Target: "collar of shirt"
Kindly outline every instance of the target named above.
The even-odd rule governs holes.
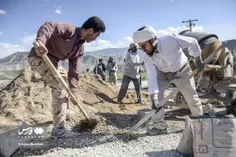
[[[77,43],[83,44],[85,41],[86,40],[82,40],[80,39],[82,35],[82,28],[81,27],[77,27],[76,29],[77,39],[79,39],[79,41]]]

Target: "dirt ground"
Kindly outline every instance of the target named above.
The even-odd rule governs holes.
[[[99,123],[93,132],[93,134],[100,134],[106,132],[116,134],[122,134],[129,128],[133,126],[138,122],[137,111],[144,108],[149,108],[149,96],[147,91],[143,89],[142,94],[144,104],[136,104],[137,99],[135,91],[129,90],[123,100],[124,104],[120,105],[116,103],[119,88],[115,85],[103,81],[99,76],[90,74],[85,74],[80,76],[79,85],[79,95],[77,95],[79,102],[91,118],[97,119]],[[29,125],[52,124],[51,105],[51,91],[49,87],[45,85],[40,75],[31,71],[30,68],[26,68],[21,74],[8,85],[0,91],[0,133],[2,133],[12,129],[12,125],[15,125],[25,123]],[[184,116],[189,114],[188,109],[176,109],[174,112],[165,112],[165,117],[168,123],[176,129],[183,129],[184,123]],[[68,118],[67,126],[75,131],[81,131],[78,125],[80,120],[84,118],[78,107],[71,103],[70,104],[69,110],[75,112],[75,115]],[[210,99],[202,97],[203,104],[209,103],[209,100],[214,100],[218,106],[223,99],[223,97],[217,96],[212,95]],[[174,106],[174,100],[172,99],[165,105],[170,106]],[[65,71],[61,70],[61,74],[65,76]],[[172,90],[167,90],[166,95]],[[47,143],[52,143],[50,139]]]
[[[43,83],[41,76],[36,73],[34,73],[28,68],[22,73],[7,86],[0,91],[0,126],[19,124],[20,122],[24,122],[31,125],[52,121],[51,108],[51,92],[49,87]],[[96,75],[86,74],[80,76],[79,87],[78,86],[79,92],[78,99],[80,103],[85,110],[91,117],[98,116],[103,113],[110,114],[108,113],[123,114],[135,114],[137,110],[148,106],[149,103],[147,91],[143,91],[143,95],[144,105],[136,104],[137,97],[136,96],[135,91],[128,91],[123,101],[124,105],[119,106],[116,102],[118,93],[118,87],[112,84],[102,81],[100,77]],[[69,110],[75,111],[77,114],[74,119],[69,119],[76,124],[83,116],[78,107],[71,103],[70,104]]]

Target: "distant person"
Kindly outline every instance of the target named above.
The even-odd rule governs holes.
[[[183,94],[186,99],[189,108],[193,116],[199,116],[203,114],[202,105],[195,88],[194,78],[189,79],[189,77],[192,72],[188,60],[183,51],[183,49],[188,48],[189,54],[195,58],[196,63],[199,73],[204,69],[204,64],[201,58],[201,51],[196,39],[188,37],[177,35],[168,35],[157,38],[155,29],[150,26],[146,25],[136,31],[133,35],[133,39],[135,43],[138,43],[139,47],[143,50],[144,54],[144,60],[146,71],[147,71],[148,89],[150,95],[151,105],[152,109],[156,110],[160,109],[161,110],[153,115],[150,122],[147,126],[147,134],[152,135],[156,135],[163,134],[167,133],[167,125],[164,119],[164,111],[163,104],[158,103],[164,99],[164,93],[170,82],[174,83]]]
[[[51,71],[46,64],[42,58],[42,56],[46,54],[49,58],[55,67],[58,68],[58,61],[68,59],[69,63],[68,80],[70,89],[75,96],[77,95],[78,91],[77,86],[79,78],[79,70],[82,59],[84,52],[84,43],[93,41],[103,32],[105,32],[105,24],[99,17],[93,16],[86,20],[82,27],[77,27],[73,25],[65,23],[53,22],[47,22],[42,25],[38,31],[36,41],[40,46],[37,48],[32,48],[28,57],[28,61],[30,65],[32,70],[37,72],[41,74],[46,84],[47,84],[51,87],[52,97],[52,104],[53,126],[52,130],[51,135],[55,137],[69,137],[77,134],[66,129],[65,124],[68,106],[68,97],[65,90],[61,84],[53,75]]]
[[[90,73],[90,69],[88,67],[86,70],[86,73]]]
[[[141,88],[139,80],[140,78],[140,65],[143,65],[143,62],[140,62],[140,58],[138,53],[137,52],[137,45],[133,43],[131,43],[128,50],[125,61],[124,71],[123,76],[122,83],[118,96],[117,102],[118,104],[122,104],[122,100],[125,96],[127,92],[130,81],[132,80],[133,83],[136,91],[137,97],[137,103],[143,104],[142,103]]]
[[[109,82],[114,84],[115,86],[116,84],[117,78],[117,74],[116,73],[118,69],[118,67],[116,63],[117,62],[115,62],[113,57],[109,57],[109,58],[106,68],[107,71],[109,76]]]
[[[103,64],[103,59],[99,59],[99,62],[95,67],[93,71],[94,71],[94,74],[96,74],[100,75],[103,81],[105,81],[105,75],[106,67],[104,63]]]

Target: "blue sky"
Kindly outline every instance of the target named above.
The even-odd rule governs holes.
[[[157,31],[160,36],[167,33],[177,33],[187,27],[181,21],[191,19],[198,19],[194,28],[194,31],[202,31],[217,34],[221,40],[236,39],[235,29],[236,31],[236,0],[141,0],[90,0],[92,1],[84,0],[0,0],[0,58],[7,56],[17,51],[28,51],[31,47],[37,31],[42,24],[47,21],[56,21],[70,23],[80,27],[85,20],[91,16],[98,16],[105,21],[107,29],[106,33],[102,34],[96,41],[85,45],[85,50],[90,51],[114,47],[128,47],[129,43],[132,42],[132,36],[133,32],[145,24],[153,26]]]

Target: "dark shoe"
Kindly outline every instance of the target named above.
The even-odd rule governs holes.
[[[57,127],[53,128],[51,132],[51,136],[55,138],[68,137],[74,137],[80,134],[78,133],[77,133],[70,131],[67,129],[63,127],[64,128],[60,127]]]

